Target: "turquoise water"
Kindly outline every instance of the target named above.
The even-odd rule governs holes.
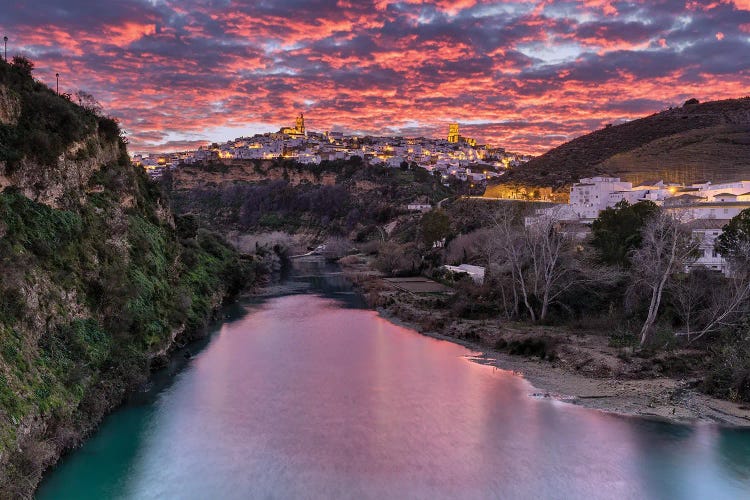
[[[365,309],[337,275],[313,278],[298,277],[286,294],[236,306],[204,346],[191,346],[195,356],[156,376],[151,387],[106,419],[97,433],[49,474],[37,493],[38,499],[167,498],[192,499],[275,498],[569,498],[700,499],[750,498],[750,432],[709,425],[681,426],[610,415],[562,403],[528,396],[535,390],[520,376],[471,361],[471,351],[451,343],[432,339],[392,323]]]

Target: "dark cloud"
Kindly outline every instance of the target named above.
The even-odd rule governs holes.
[[[257,130],[260,124],[286,124],[301,109],[316,128],[415,135],[443,135],[448,121],[466,122],[461,128],[480,140],[527,152],[540,152],[574,136],[602,126],[653,112],[695,95],[703,100],[745,96],[750,82],[750,12],[746,1],[717,0],[708,3],[693,0],[496,2],[481,0],[388,1],[320,0],[243,1],[235,0],[175,0],[45,1],[11,2],[0,10],[0,25],[8,30],[10,53],[27,53],[37,62],[36,77],[50,85],[59,71],[64,91],[85,89],[97,96],[131,134],[131,148],[175,148],[200,143],[200,138],[219,140],[227,127]]]

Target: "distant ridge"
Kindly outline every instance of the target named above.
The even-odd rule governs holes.
[[[597,175],[614,175],[636,184],[649,180],[660,180],[685,183],[706,180],[720,182],[742,178],[750,179],[750,97],[701,103],[688,101],[682,107],[674,108],[623,124],[607,127],[577,138],[553,149],[503,176],[502,183],[508,183],[550,187],[560,191],[581,178]]]

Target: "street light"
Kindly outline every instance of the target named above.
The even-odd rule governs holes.
[[[59,96],[59,73],[56,73],[56,81],[57,93]]]
[[[7,45],[8,37],[6,36],[5,35],[3,39],[4,41],[4,58],[7,63]]]

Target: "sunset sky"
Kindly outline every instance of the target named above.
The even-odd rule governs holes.
[[[613,2],[601,0],[524,2],[379,0],[300,1],[86,0],[5,0],[0,10],[0,29],[9,37],[8,54],[28,55],[36,64],[35,76],[54,87],[55,71],[60,73],[63,93],[83,89],[95,95],[110,114],[118,117],[130,136],[131,152],[186,149],[208,141],[221,141],[291,125],[297,112],[304,112],[308,129],[384,135],[445,136],[449,121],[461,122],[462,134],[514,151],[536,154],[601,126],[650,114],[695,97],[702,101],[750,95],[750,0]]]

